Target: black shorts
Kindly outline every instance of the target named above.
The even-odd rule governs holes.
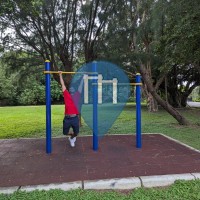
[[[76,135],[78,135],[79,131],[79,119],[78,115],[74,117],[69,117],[65,116],[63,120],[63,133],[64,135],[68,135],[69,133],[70,128],[74,129],[73,130],[73,133]]]

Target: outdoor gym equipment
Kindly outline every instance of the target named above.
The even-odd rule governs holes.
[[[98,150],[98,103],[101,103],[101,98],[98,99],[98,90],[99,92],[100,90],[99,95],[101,95],[101,89],[98,88],[99,87],[101,88],[102,84],[113,84],[113,101],[114,105],[116,103],[117,91],[116,85],[123,85],[123,83],[117,83],[117,80],[115,79],[107,81],[101,79],[101,76],[98,75],[97,70],[97,62],[93,61],[95,62],[92,62],[92,66],[93,72],[61,72],[64,74],[75,74],[77,73],[86,74],[86,75],[85,81],[88,77],[88,74],[92,74],[92,78],[93,104],[93,150],[96,151]],[[44,75],[45,73],[46,91],[46,153],[49,154],[52,152],[51,130],[51,93],[50,82],[51,74],[58,74],[59,72],[54,71],[50,71],[51,66],[50,65],[50,61],[46,59],[45,64],[45,68]],[[142,147],[141,128],[141,87],[141,76],[138,72],[136,75],[136,83],[130,83],[131,86],[136,86],[136,145],[137,149]],[[87,103],[87,97],[84,96],[85,103]],[[98,82],[99,78],[100,78],[100,82]],[[128,83],[124,83],[125,86]],[[87,95],[87,91],[86,90],[86,94],[83,95]]]

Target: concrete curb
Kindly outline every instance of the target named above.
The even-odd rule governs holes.
[[[80,181],[76,181],[78,182],[71,182],[67,183],[55,184],[39,185],[33,186],[22,186],[20,189],[20,191],[24,191],[28,192],[36,190],[43,190],[47,191],[51,189],[60,189],[66,191],[71,190],[78,189],[82,188],[82,182]]]
[[[60,189],[65,191],[77,189],[96,190],[118,190],[116,189],[123,190],[134,189],[142,187],[148,188],[157,187],[161,187],[168,186],[172,184],[177,180],[191,180],[200,179],[200,173],[188,173],[184,174],[177,174],[165,175],[145,176],[137,177],[121,178],[111,179],[93,180],[89,180],[73,182],[56,184],[36,185],[31,186],[7,187],[0,187],[0,193],[6,194],[10,194],[15,192],[16,191],[23,191],[30,192],[36,190],[45,190],[47,191],[51,189]]]
[[[135,177],[131,178],[126,178],[118,179],[120,178],[114,179],[101,180],[91,181],[84,181],[84,189],[92,189],[96,190],[101,189],[121,189],[119,190],[128,189],[133,189],[141,187],[141,182],[139,178],[138,177]]]
[[[196,152],[200,153],[200,150],[194,148],[182,142],[170,137],[170,136],[165,135],[161,133],[157,133],[169,139],[170,140],[171,140],[186,147]]]
[[[11,194],[18,190],[20,188],[16,186],[17,187],[0,187],[0,195],[1,193],[4,194]]]
[[[196,179],[200,179],[200,173],[191,173],[195,178]]]
[[[170,174],[172,175],[168,175],[152,176],[142,176],[140,177],[142,181],[143,185],[143,187],[149,188],[154,187],[161,187],[168,186],[172,184],[177,180],[191,180],[196,178],[193,175],[189,174]]]

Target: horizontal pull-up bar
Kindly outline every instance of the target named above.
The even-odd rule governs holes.
[[[65,74],[99,74],[96,72],[65,72],[63,71],[60,73]],[[44,74],[58,74],[61,72],[55,71],[44,71]]]
[[[115,83],[114,84],[118,85],[124,85],[137,86],[142,86],[142,83]],[[92,85],[98,85],[109,84],[113,84],[113,83],[112,81],[112,83],[110,82],[107,82],[103,83],[92,83]]]
[[[118,85],[126,85],[137,86],[141,86],[143,84],[141,83],[118,83]]]

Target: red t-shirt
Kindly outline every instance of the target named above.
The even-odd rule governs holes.
[[[72,96],[70,94],[66,89],[63,93],[65,105],[65,115],[78,114],[79,114],[78,107],[78,103],[80,98],[80,94],[81,93],[77,92]]]

